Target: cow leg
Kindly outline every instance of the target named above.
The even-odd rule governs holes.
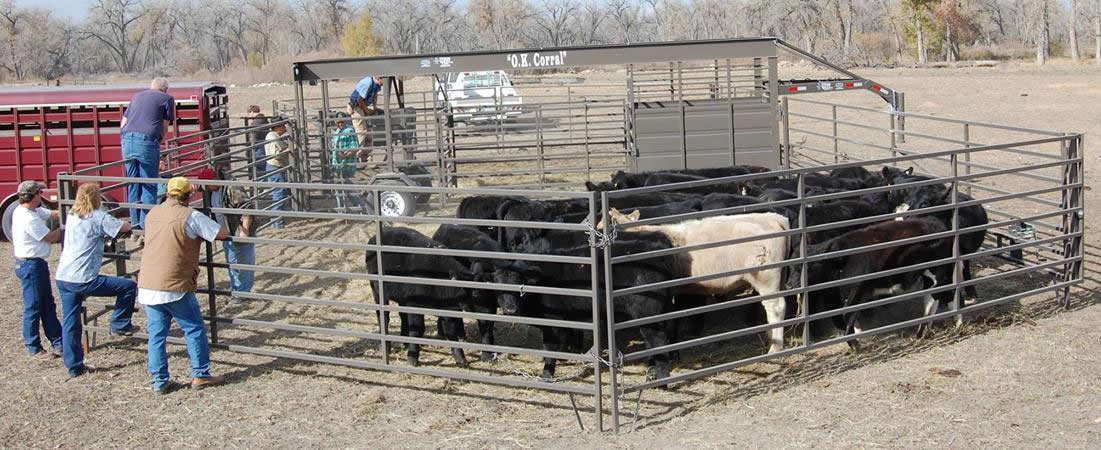
[[[494,336],[494,331],[495,325],[494,321],[486,320],[477,320],[480,340],[481,344],[490,345],[494,345],[495,341]],[[489,351],[482,351],[480,357],[481,361],[496,361],[496,353]]]
[[[440,334],[449,341],[456,342],[460,340],[464,330],[464,325],[462,319],[449,317],[440,317],[437,322]],[[464,351],[460,348],[452,347],[451,352],[456,364],[460,367],[468,367],[468,363],[465,357]]]
[[[671,365],[670,356],[667,352],[652,356],[649,360],[649,365],[646,379],[649,381],[659,379],[668,378],[671,373]],[[665,327],[660,324],[640,327],[640,331],[647,348],[654,348],[663,346],[669,343]]]
[[[966,259],[963,263],[962,273],[964,281],[968,281],[972,280],[971,261]],[[964,288],[965,297],[970,298],[977,300],[978,298],[977,290],[975,285],[969,285]]]
[[[402,335],[406,335],[412,337],[419,338],[423,337],[425,329],[424,326],[424,316],[420,314],[400,313],[404,316],[402,322]],[[415,367],[419,365],[420,344],[410,343],[406,345],[409,364]]]
[[[929,270],[925,270],[918,279],[914,290],[933,288],[937,286],[937,277]],[[941,302],[932,295],[924,295],[923,314],[925,318],[936,313]],[[930,322],[919,326],[918,337],[923,338],[931,329],[932,323]],[[930,280],[932,286],[925,286],[922,282],[922,278],[926,278]]]
[[[539,327],[542,335],[544,350],[553,351],[561,351],[562,341],[560,328],[554,327],[543,326]],[[557,359],[548,357],[544,357],[544,366],[542,374],[542,378],[549,381],[553,379],[556,367]]]

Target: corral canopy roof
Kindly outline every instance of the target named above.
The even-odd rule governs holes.
[[[293,63],[295,81],[346,79],[357,79],[367,76],[425,75],[446,72],[556,68],[601,65],[658,63],[675,61],[708,60],[731,58],[765,58],[777,55],[778,38],[770,37],[747,38],[592,46],[582,46],[448,53],[327,59]]]

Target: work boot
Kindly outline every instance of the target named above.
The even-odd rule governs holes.
[[[159,395],[166,395],[179,389],[183,387],[182,384],[175,381],[169,381],[164,385],[158,388],[154,387],[153,390],[154,394]]]
[[[225,381],[225,376],[212,376],[205,378],[193,378],[190,385],[192,389],[196,390],[200,390],[209,387],[223,384]]]

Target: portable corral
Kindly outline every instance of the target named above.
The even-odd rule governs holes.
[[[590,396],[597,430],[609,412],[613,430],[619,431],[622,396],[635,393],[636,408],[644,390],[708,376],[734,376],[730,369],[969,314],[1049,293],[1069,305],[1071,289],[1083,280],[1083,136],[903,112],[903,94],[812,57],[774,38],[331,60],[296,63],[293,113],[291,184],[249,179],[248,145],[239,141],[250,129],[232,128],[209,163],[230,161],[232,178],[207,184],[252,189],[251,209],[207,208],[214,213],[241,213],[294,220],[287,228],[233,241],[258,244],[258,262],[231,266],[261,274],[252,292],[230,291],[212,245],[205,254],[207,311],[214,346],[232,351],[566,393],[577,412],[575,395]],[[459,124],[435,92],[417,89],[441,72],[511,70],[524,103],[520,117]],[[345,99],[333,80],[355,81],[363,75],[389,75],[380,103],[383,113],[370,130],[370,151],[386,160],[361,162],[356,178],[335,177],[332,124]],[[632,222],[613,223],[613,208],[642,210],[640,200],[666,207],[681,200],[697,204],[709,197],[692,194],[740,188],[716,198],[731,200],[771,182],[791,187],[789,197],[659,212]],[[906,200],[871,214],[813,223],[845,200],[892,195],[932,190],[935,203]],[[897,224],[929,224],[928,233],[831,247],[812,240],[827,233],[838,235]],[[784,226],[751,233],[700,236],[704,226],[661,227],[693,220],[729,220],[752,212]],[[685,272],[681,263],[714,254],[759,257],[739,249],[779,240],[787,244],[749,266]],[[854,171],[903,175],[885,184],[818,190],[824,172]],[[429,239],[447,224],[489,228],[489,247],[442,245]],[[790,94],[864,90],[885,101],[886,108],[786,97]],[[677,181],[582,192],[583,182],[605,182],[617,170],[655,175]],[[781,55],[812,61],[840,74],[835,80],[781,74]],[[712,281],[766,272],[781,273],[744,292],[737,284],[685,301]],[[769,171],[684,179],[686,168],[765,166]],[[885,280],[893,283],[853,302],[824,307],[812,299],[839,300],[840,293]],[[448,349],[416,365],[393,362],[389,348],[405,343],[410,363],[417,360],[417,345]],[[62,177],[67,208],[75,181],[133,182],[86,171]],[[879,265],[856,264],[924,245],[939,250],[922,259],[876,259]],[[132,274],[141,251],[112,251],[119,273]],[[498,198],[484,216],[462,211],[463,200]],[[287,211],[273,210],[266,198],[278,188],[292,190]],[[815,323],[860,320],[830,336],[813,333]],[[476,340],[453,334],[456,320],[480,321]],[[423,315],[436,316],[440,339],[425,338]],[[549,69],[595,65],[600,70],[564,76]],[[484,352],[487,361],[468,363],[457,350]],[[382,317],[401,314],[401,334],[395,334]],[[487,293],[498,301],[483,309],[467,307]],[[534,342],[516,328],[537,327],[544,342]],[[695,327],[691,334],[670,335],[672,323]],[[771,334],[770,354],[752,335]],[[487,323],[521,324],[487,333]],[[91,321],[103,313],[104,305],[89,305]],[[422,236],[420,247],[393,235]],[[851,262],[872,272],[828,271],[849,268]],[[584,76],[602,81],[557,85]],[[529,245],[540,239],[557,239],[565,244]],[[766,305],[767,320],[757,319],[758,304]],[[504,109],[479,112],[501,118]],[[567,362],[556,375],[554,360]]]

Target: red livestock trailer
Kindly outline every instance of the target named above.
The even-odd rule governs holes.
[[[57,200],[57,174],[121,160],[120,120],[134,93],[149,88],[147,84],[113,85],[12,88],[0,89],[0,207],[4,236],[10,240],[11,215],[17,202],[15,192],[19,183],[25,180],[35,180],[47,184],[47,199]],[[170,83],[169,94],[175,98],[175,121],[164,137],[164,142],[174,147],[200,141],[206,138],[209,131],[228,127],[228,98],[225,86],[212,82]],[[179,163],[204,158],[204,153],[185,150]],[[125,188],[108,191],[107,198],[116,201],[125,201]],[[123,166],[117,166],[104,171],[102,176],[124,176]]]

